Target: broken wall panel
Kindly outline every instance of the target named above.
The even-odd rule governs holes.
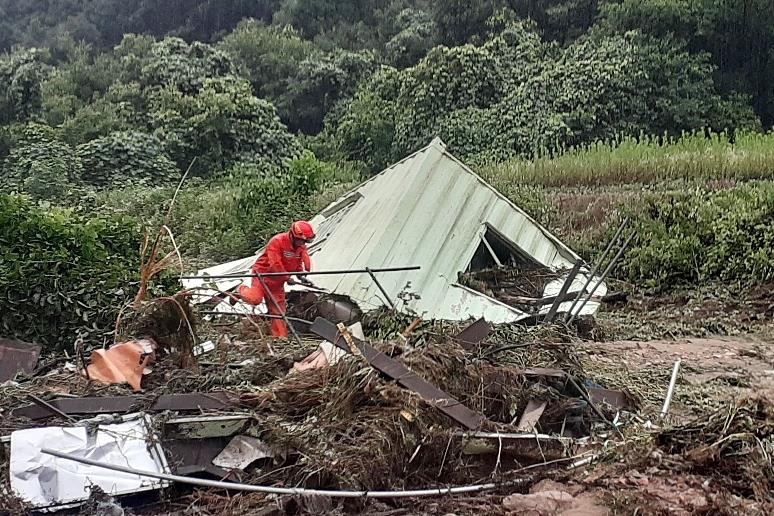
[[[116,495],[126,494],[158,489],[168,485],[167,481],[146,478],[122,472],[107,472],[102,468],[82,464],[41,453],[41,449],[54,442],[59,451],[115,464],[130,464],[137,469],[159,473],[168,473],[166,458],[157,444],[158,440],[152,434],[150,417],[138,414],[128,416],[122,422],[113,424],[101,424],[94,427],[79,426],[69,427],[48,427],[17,430],[11,434],[10,481],[11,488],[17,495],[35,508],[48,508],[85,501],[89,496],[89,488],[94,485],[99,486],[104,492]]]

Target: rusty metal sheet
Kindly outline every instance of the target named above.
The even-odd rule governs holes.
[[[53,406],[66,414],[90,415],[106,413],[123,413],[140,409],[144,399],[139,396],[114,396],[108,397],[64,398],[47,401]],[[186,411],[204,409],[220,409],[230,407],[234,404],[230,397],[225,393],[198,393],[161,395],[148,410],[153,411]],[[28,405],[14,409],[11,413],[11,417],[26,417],[33,420],[46,418],[52,415],[50,410],[36,405]]]
[[[478,344],[488,336],[491,330],[491,325],[482,318],[480,318],[461,331],[455,338],[462,346],[465,350],[472,349],[477,344]]]
[[[440,410],[458,422],[471,430],[478,429],[486,418],[481,414],[471,410],[442,390],[418,376],[404,365],[372,347],[368,344],[353,338],[356,345],[368,363],[373,367],[394,379],[403,386],[417,393],[428,403],[435,406]],[[345,350],[350,351],[335,325],[319,316],[309,330]]]
[[[48,400],[49,404],[67,414],[91,415],[105,413],[124,413],[132,411],[137,404],[141,403],[142,399],[135,396],[112,396],[107,397],[65,398]],[[53,415],[51,411],[38,405],[28,405],[15,409],[11,413],[11,417],[26,417],[33,420],[46,418]]]
[[[0,339],[0,383],[13,379],[18,372],[31,373],[34,369],[42,348],[40,345],[15,340],[5,339]]]

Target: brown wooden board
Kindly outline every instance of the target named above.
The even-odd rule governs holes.
[[[469,429],[473,430],[478,429],[486,418],[481,414],[471,410],[442,390],[418,376],[403,364],[379,351],[368,344],[353,338],[356,345],[368,363],[376,369],[397,381],[403,386],[417,393],[428,403],[435,406],[452,418]],[[349,352],[349,349],[345,341],[334,324],[322,318],[318,317],[310,328],[312,332],[343,349]]]

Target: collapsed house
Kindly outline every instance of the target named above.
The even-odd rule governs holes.
[[[605,295],[607,286],[597,278],[587,282],[590,270],[572,250],[464,164],[448,152],[443,142],[436,137],[429,145],[367,180],[332,203],[311,220],[318,237],[309,249],[314,270],[357,270],[417,266],[418,270],[398,271],[380,275],[377,284],[368,273],[315,276],[315,282],[321,287],[352,299],[365,312],[385,306],[395,306],[402,311],[411,311],[426,319],[463,320],[473,317],[496,323],[517,322],[534,316],[526,306],[535,306],[537,314],[546,314],[551,308],[548,299],[560,293],[568,277],[572,280],[562,293],[571,296],[590,286],[595,296]],[[477,272],[510,268],[519,271],[542,271],[551,273],[535,292],[537,298],[519,303],[505,302],[485,288],[475,288],[477,281],[462,281]],[[214,287],[213,291],[201,290],[195,301],[202,302],[249,279],[184,279],[186,288]],[[256,257],[252,256],[198,271],[201,276],[249,274]],[[571,309],[580,314],[594,314],[600,305],[595,299]],[[574,303],[560,299],[555,311],[568,312]],[[575,276],[569,272],[577,262],[581,264]],[[218,310],[231,311],[231,307],[224,301]]]

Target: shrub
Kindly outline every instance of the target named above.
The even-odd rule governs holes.
[[[61,201],[78,196],[82,189],[80,187],[81,163],[70,146],[57,139],[53,129],[45,125],[31,123],[16,128],[13,132],[19,132],[12,141],[10,153],[0,168],[0,173],[4,186],[10,190],[27,194],[38,200]]]
[[[0,331],[3,336],[40,343],[48,350],[61,349],[72,344],[79,335],[86,336],[100,344],[113,330],[119,309],[132,297],[137,285],[135,279],[138,269],[138,250],[139,234],[136,225],[127,219],[115,217],[83,217],[62,209],[42,209],[24,197],[0,194],[0,293]]]
[[[703,189],[687,192],[653,196],[646,199],[644,209],[634,215],[636,236],[620,267],[630,279],[660,289],[677,284],[699,283],[711,280],[734,281],[744,283],[758,283],[774,279],[774,183],[749,183],[727,190],[711,193]]]
[[[140,132],[132,131],[125,132],[121,131],[99,138],[78,146],[76,152],[83,166],[83,177],[86,182],[99,187],[116,186],[124,186],[131,183],[142,183],[152,185],[172,184],[179,179],[180,173],[175,165],[165,153],[160,142],[155,136]]]

